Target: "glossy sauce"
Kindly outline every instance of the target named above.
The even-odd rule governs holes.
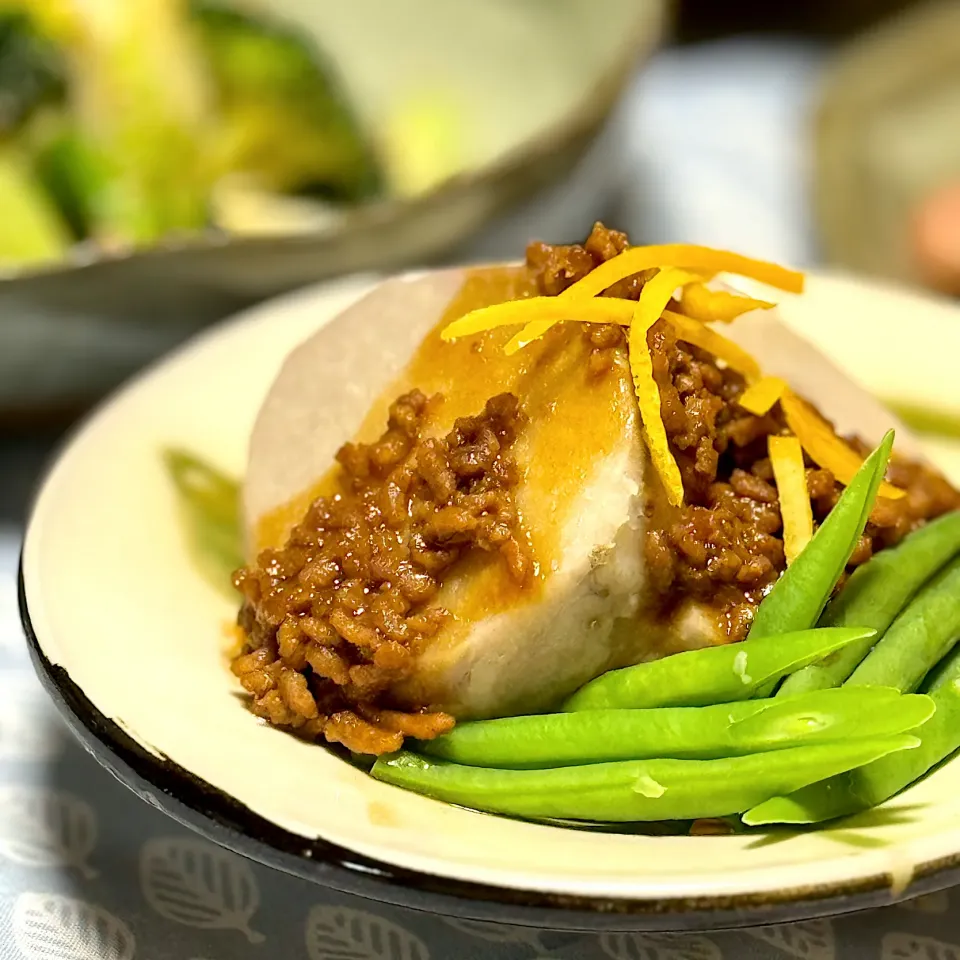
[[[516,395],[530,420],[512,450],[524,477],[516,498],[539,570],[533,583],[522,587],[508,576],[500,559],[475,552],[467,555],[445,577],[440,601],[462,626],[538,597],[543,583],[562,558],[562,537],[576,502],[596,463],[609,454],[635,425],[636,412],[625,355],[617,374],[591,381],[587,371],[590,348],[578,324],[559,324],[545,337],[510,357],[502,349],[517,329],[510,326],[448,343],[439,334],[449,323],[472,309],[536,294],[536,289],[525,268],[509,266],[473,270],[398,379],[382,392],[352,440],[369,443],[383,432],[390,403],[415,386],[428,395],[443,395],[427,432],[440,436],[448,432],[457,418],[478,414],[491,396],[506,392]],[[340,469],[335,464],[315,485],[264,517],[258,527],[258,548],[281,545],[316,497],[341,492]],[[453,624],[436,639],[439,644],[455,646],[464,633]]]

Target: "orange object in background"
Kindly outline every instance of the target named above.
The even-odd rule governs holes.
[[[911,244],[912,252],[919,274],[928,285],[941,292],[953,295],[960,295],[960,179],[935,190],[919,207],[912,223]]]

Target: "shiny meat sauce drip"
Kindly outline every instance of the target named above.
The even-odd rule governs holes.
[[[526,583],[534,574],[533,560],[511,493],[518,481],[516,466],[507,453],[524,421],[516,397],[507,393],[490,399],[478,416],[458,419],[445,439],[423,436],[432,409],[443,401],[413,390],[391,404],[387,430],[375,444],[346,444],[338,453],[340,493],[317,498],[282,548],[263,550],[254,564],[237,572],[234,583],[245,599],[238,620],[247,640],[231,668],[252,698],[253,713],[310,739],[325,738],[359,753],[380,754],[400,748],[405,735],[426,740],[453,727],[453,718],[439,711],[404,712],[390,702],[390,686],[408,675],[419,646],[437,633],[449,614],[434,602],[443,573],[469,551],[482,551],[500,559],[515,582]]]
[[[740,375],[720,365],[706,352],[679,339],[662,319],[651,327],[648,338],[667,436],[684,484],[684,506],[671,508],[653,480],[649,491],[646,557],[654,595],[666,615],[690,598],[713,606],[728,640],[744,639],[759,602],[785,568],[779,500],[767,451],[767,436],[788,432],[779,405],[764,416],[755,416],[737,405],[746,385]],[[875,552],[896,543],[924,522],[960,506],[960,494],[928,466],[894,457],[887,478],[908,493],[902,500],[880,500],[850,561],[851,568],[868,560]],[[530,244],[526,262],[542,295],[557,295],[629,246],[627,235],[597,223],[583,245]],[[590,370],[601,377],[612,367],[614,351],[626,349],[622,327],[583,325],[592,347]],[[821,522],[836,503],[842,489],[831,474],[807,459],[807,482],[815,522]],[[618,282],[603,294],[637,300],[650,271]],[[864,456],[868,447],[854,437],[851,444]]]

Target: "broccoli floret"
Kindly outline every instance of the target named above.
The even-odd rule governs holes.
[[[18,10],[0,10],[0,139],[11,135],[41,107],[62,103],[67,93],[67,81],[64,61],[57,45],[39,31],[26,13]]]
[[[263,187],[279,192],[309,193],[344,202],[353,202],[375,196],[382,187],[381,172],[374,153],[340,88],[333,71],[316,46],[292,28],[252,17],[211,0],[193,0],[192,12],[221,102],[222,120],[218,149],[221,170],[251,174]]]
[[[17,148],[11,145],[0,147],[0,203],[4,212],[0,217],[0,266],[25,265],[57,260],[65,254],[70,244],[69,234],[57,211],[33,175],[29,162]]]

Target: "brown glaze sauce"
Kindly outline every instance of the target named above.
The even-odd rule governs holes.
[[[370,442],[380,435],[387,420],[389,407],[400,394],[412,388],[430,384],[430,392],[443,394],[445,399],[442,415],[451,424],[454,417],[479,412],[491,395],[486,389],[486,378],[460,379],[453,376],[453,370],[460,369],[464,351],[481,352],[490,363],[498,360],[500,351],[488,348],[483,341],[444,343],[439,334],[448,324],[471,310],[535,294],[537,290],[525,268],[505,266],[476,269],[470,272],[456,295],[410,361],[399,381],[391,384],[372,406],[353,439],[357,442]],[[340,464],[334,464],[316,483],[265,515],[257,524],[255,548],[257,552],[268,547],[278,547],[285,541],[291,528],[300,520],[316,497],[335,494],[339,490],[342,474]],[[447,367],[452,374],[443,383],[437,376]]]
[[[626,236],[597,225],[584,245],[530,247],[527,266],[486,268],[468,272],[461,288],[397,380],[384,390],[335,464],[317,483],[263,517],[255,533],[260,559],[236,581],[248,600],[241,617],[248,644],[233,665],[261,717],[310,737],[326,737],[360,752],[379,753],[398,748],[406,735],[427,738],[450,728],[454,720],[430,706],[443,701],[443,673],[476,622],[541,598],[545,580],[563,559],[564,537],[595,467],[637,433],[638,417],[624,338],[619,328],[563,323],[513,357],[502,350],[515,328],[502,328],[446,344],[439,333],[448,323],[475,308],[532,295],[555,295],[627,247]],[[757,418],[737,405],[745,382],[702,350],[683,343],[662,320],[648,335],[667,436],[684,482],[685,504],[669,507],[654,471],[646,470],[646,604],[635,632],[650,630],[650,647],[661,655],[699,643],[743,639],[757,604],[785,567],[779,506],[766,449],[767,436],[786,429],[779,411]],[[878,507],[850,564],[861,563],[926,520],[960,505],[960,496],[934,470],[900,461],[891,468],[890,479],[907,489],[907,498]],[[380,503],[403,466],[409,509],[434,524],[439,513],[460,510],[449,544],[435,539],[411,580],[410,526],[399,516],[392,522]],[[366,582],[369,558],[349,573],[355,551],[342,547],[346,503],[366,511],[355,553],[366,556],[381,541],[399,538],[399,566]],[[828,472],[809,464],[808,483],[815,519],[824,519],[842,489]],[[325,538],[342,541],[333,593],[310,572]],[[648,275],[619,282],[608,294],[636,299]],[[707,627],[678,626],[686,611],[694,609]],[[441,467],[422,466],[436,452]],[[358,582],[335,594],[351,575]]]
[[[430,707],[431,695],[419,676],[404,696],[398,697],[425,643],[454,645],[473,620],[538,597],[542,581],[536,555],[512,494],[519,481],[547,467],[535,458],[521,467],[511,452],[529,422],[515,394],[531,398],[557,350],[555,345],[507,360],[500,334],[447,345],[438,334],[449,321],[476,307],[521,296],[532,290],[525,269],[502,268],[471,273],[401,377],[375,402],[354,440],[340,448],[335,466],[313,487],[265,517],[257,530],[258,559],[234,577],[245,602],[239,618],[247,641],[231,667],[252,699],[254,713],[309,738],[324,737],[359,752],[380,753],[399,748],[405,735],[426,739],[451,727],[452,719]],[[553,411],[551,445],[565,456],[561,435],[569,435],[563,411]],[[538,546],[550,557],[553,530],[546,524]]]

